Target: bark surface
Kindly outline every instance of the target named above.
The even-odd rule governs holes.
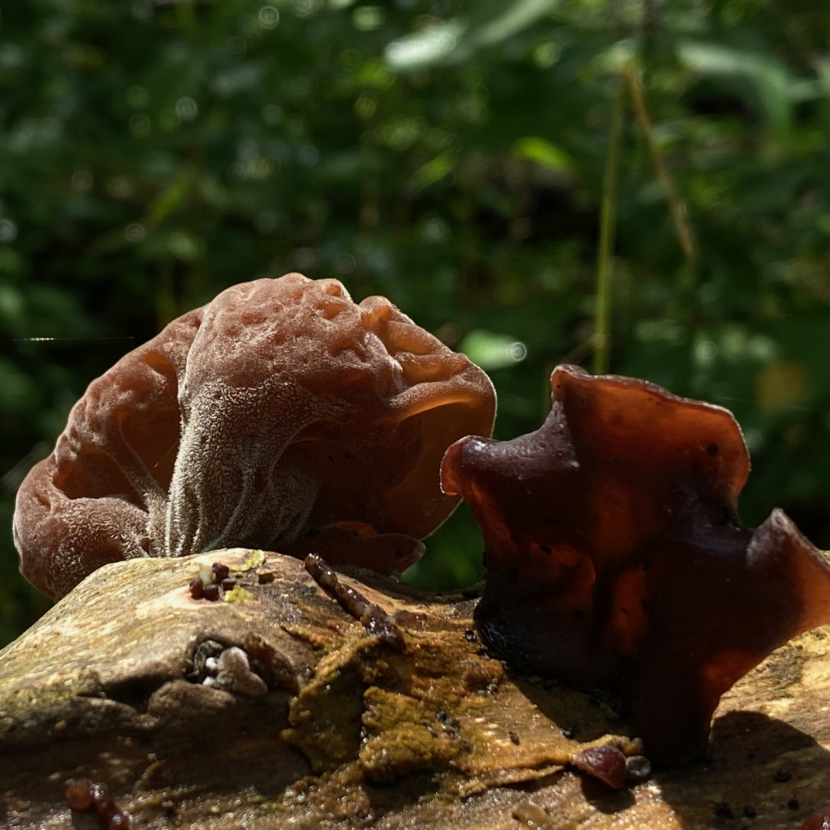
[[[375,623],[358,620],[320,588],[297,559],[237,549],[184,558],[131,560],[99,569],[0,655],[0,826],[11,828],[98,828],[96,815],[70,811],[63,796],[70,781],[83,776],[108,785],[118,806],[132,815],[132,828],[343,828],[586,828],[793,828],[830,798],[830,637],[825,629],[814,630],[776,652],[725,696],[716,715],[708,759],[681,768],[656,770],[649,780],[614,791],[573,768],[572,762],[585,747],[615,741],[627,755],[638,751],[613,702],[513,673],[483,650],[473,627],[474,594],[422,594],[364,572],[339,578],[391,619],[402,639],[381,636]],[[216,562],[228,564],[238,586],[216,602],[192,599],[188,582]]]

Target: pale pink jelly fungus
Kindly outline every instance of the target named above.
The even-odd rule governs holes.
[[[91,384],[74,408],[52,454],[30,471],[18,492],[13,530],[23,575],[46,596],[58,599],[103,563],[144,556],[177,556],[230,546],[248,546],[302,555],[314,551],[333,563],[356,564],[384,573],[401,572],[423,553],[421,540],[445,520],[460,500],[439,490],[439,467],[445,448],[465,434],[490,435],[495,412],[495,394],[488,377],[462,354],[454,353],[382,297],[371,297],[356,305],[340,282],[289,274],[278,279],[262,279],[228,288],[205,307],[186,313]]]

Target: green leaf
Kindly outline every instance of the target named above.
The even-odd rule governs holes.
[[[576,167],[574,160],[567,152],[543,138],[532,136],[527,136],[516,141],[513,147],[513,153],[518,157],[533,161],[550,170],[557,172],[574,172]]]
[[[527,350],[524,344],[507,335],[481,330],[474,330],[467,335],[460,344],[460,350],[473,362],[485,370],[491,370],[513,366],[526,358]]]
[[[415,172],[413,177],[416,184],[419,188],[425,188],[434,183],[440,180],[446,175],[453,170],[456,162],[454,156],[448,152],[443,152],[429,162],[424,165]]]
[[[192,178],[189,174],[180,177],[169,185],[157,198],[150,203],[147,210],[147,225],[156,226],[162,223],[182,202],[189,192],[193,182]]]
[[[678,48],[678,56],[682,64],[702,75],[736,79],[747,82],[754,91],[759,104],[776,132],[785,133],[791,129],[793,103],[804,100],[806,92],[804,82],[794,78],[785,66],[769,54],[746,50],[720,44],[688,40],[681,42]],[[819,95],[819,86],[815,84],[814,90]]]
[[[467,60],[477,51],[500,43],[523,30],[558,7],[562,0],[518,0],[508,4],[500,0],[488,0],[477,4],[468,16],[460,16],[411,35],[404,36],[390,43],[385,50],[385,59],[392,68],[398,70],[414,70],[440,63],[457,63]]]
[[[401,70],[411,70],[420,69],[436,63],[443,62],[451,56],[468,26],[464,18],[458,18],[433,26],[414,34],[405,36],[388,44],[385,51],[385,60],[392,69]]]

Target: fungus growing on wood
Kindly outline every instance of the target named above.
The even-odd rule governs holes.
[[[334,561],[360,565],[385,573],[401,572],[424,552],[420,541],[449,516],[459,499],[441,493],[437,472],[446,447],[464,434],[490,434],[496,399],[489,378],[465,357],[450,350],[380,296],[354,304],[340,282],[290,274],[278,279],[262,279],[228,288],[206,306],[183,315],[96,380],[74,408],[51,456],[34,467],[18,492],[13,531],[24,576],[46,595],[58,599],[90,572],[108,562],[143,556],[176,556],[234,545],[283,550],[298,556],[317,550]]]
[[[561,365],[552,373],[552,411],[538,431],[503,443],[469,436],[449,447],[442,465],[442,489],[466,498],[484,533],[488,582],[475,616],[485,642],[521,668],[580,686],[601,688],[616,694],[626,704],[651,760],[680,761],[700,755],[706,747],[711,717],[722,694],[773,650],[801,632],[830,621],[830,568],[822,555],[778,509],[755,532],[742,527],[737,520],[736,501],[749,473],[749,459],[739,426],[724,408],[674,396],[652,383],[615,376],[590,376],[579,368]]]
[[[810,815],[802,824],[800,830],[830,830],[830,805],[827,805]]]
[[[94,810],[98,817],[100,827],[104,830],[128,830],[131,824],[131,818],[130,814],[120,809],[113,800],[108,785],[104,783],[96,783],[88,778],[79,778],[70,782],[65,793],[65,798],[71,810],[78,812],[90,811]]]

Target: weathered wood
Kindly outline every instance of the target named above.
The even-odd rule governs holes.
[[[135,828],[411,828],[677,828],[716,827],[791,828],[830,799],[830,639],[824,629],[809,633],[773,655],[725,696],[715,722],[710,760],[679,769],[659,770],[647,782],[615,792],[567,766],[584,744],[627,731],[607,701],[510,673],[480,649],[471,621],[475,598],[423,594],[366,574],[340,579],[393,615],[406,643],[401,650],[377,639],[321,591],[298,560],[268,553],[263,564],[242,549],[181,559],[133,560],[98,570],[0,655],[0,825],[12,828],[95,828],[97,818],[71,813],[63,798],[68,780],[83,776],[108,783],[120,807],[131,811]],[[251,634],[272,658],[267,693],[256,697],[256,683],[224,678],[231,690],[202,683],[211,670],[204,660],[234,645],[252,650]],[[192,600],[187,585],[203,565],[217,561],[241,568],[236,602]]]

